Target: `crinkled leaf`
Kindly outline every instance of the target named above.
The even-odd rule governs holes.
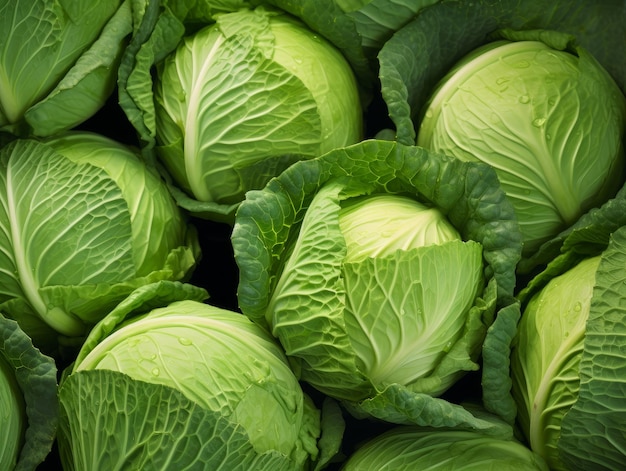
[[[239,300],[242,311],[254,319],[263,319],[278,275],[282,269],[284,250],[288,241],[296,237],[303,217],[315,193],[330,179],[349,176],[354,182],[359,181],[373,192],[404,193],[414,195],[418,200],[429,201],[442,210],[465,238],[480,241],[487,264],[486,279],[497,278],[498,297],[504,304],[509,302],[515,286],[514,268],[521,254],[521,238],[513,210],[501,189],[493,170],[484,164],[462,162],[431,153],[424,149],[387,141],[369,140],[352,146],[332,151],[317,159],[296,163],[271,182],[262,190],[249,192],[243,204],[239,207],[232,236],[235,256],[240,270]]]
[[[563,418],[558,446],[560,457],[567,466],[578,469],[604,469],[609,470],[621,468],[626,459],[626,441],[623,431],[623,425],[626,419],[626,405],[623,399],[626,395],[626,383],[622,380],[626,375],[626,366],[624,362],[624,335],[626,331],[626,309],[623,303],[623,294],[626,281],[626,227],[622,227],[612,235],[608,248],[603,254],[595,278],[595,283],[584,341],[584,347],[580,361],[580,387],[577,400]]]
[[[42,354],[38,349],[34,347],[31,340],[15,321],[6,318],[0,314],[0,355],[14,368],[17,381],[24,397],[28,422],[28,426],[25,433],[25,438],[18,461],[13,471],[32,471],[41,463],[50,452],[55,438],[58,422],[57,379],[57,368],[53,359]]]
[[[316,462],[315,471],[319,471],[325,468],[339,454],[343,441],[346,425],[343,416],[342,410],[337,402],[327,396],[323,401],[321,413],[321,428],[322,432],[318,444],[320,454]]]
[[[358,359],[357,366],[378,389],[395,382],[404,384],[412,391],[438,396],[450,387],[464,372],[478,369],[476,362],[478,352],[486,331],[481,308],[471,309],[483,289],[481,246],[473,242],[449,241],[442,244],[395,252],[386,257],[371,257],[355,263],[344,263],[343,275],[347,296],[342,315],[350,338],[351,349],[355,351]],[[493,310],[496,300],[496,290],[493,282],[490,302]]]
[[[61,405],[58,444],[64,469],[70,470],[126,468],[160,470],[178,469],[193,470],[243,470],[257,469],[292,470],[294,465],[285,457],[273,451],[259,454],[254,450],[243,428],[217,413],[203,408],[187,399],[181,392],[165,386],[133,380],[122,373],[105,370],[93,370],[74,373],[67,377],[62,384],[59,392]]]
[[[156,129],[153,96],[152,67],[175,48],[185,33],[185,28],[182,22],[195,0],[176,0],[163,4],[159,1],[134,0],[133,5],[133,33],[120,62],[118,77],[119,102],[126,116],[137,132],[143,144],[147,146],[147,152],[154,146]]]
[[[502,437],[512,437],[512,428],[508,425],[497,420],[492,420],[473,413],[468,409],[440,398],[435,398],[427,394],[413,392],[399,384],[392,384],[372,398],[356,403],[345,403],[348,408],[355,416],[374,417],[393,423],[403,425],[416,425],[432,427],[447,427],[460,429],[480,431],[485,434]]]
[[[358,375],[350,339],[346,334],[344,320],[345,292],[342,269],[345,247],[338,225],[339,195],[345,191],[346,185],[338,182],[327,185],[320,189],[305,216],[300,231],[307,236],[298,238],[292,251],[294,255],[285,264],[282,275],[267,308],[265,323],[280,341],[291,361],[296,363],[300,378],[327,393],[340,397],[348,391],[353,395],[360,391],[366,395],[371,387],[363,375]],[[302,316],[303,310],[314,315]],[[326,381],[329,377],[333,378],[332,382]],[[326,256],[319,258],[320,252]]]
[[[519,272],[528,272],[534,267],[546,265],[552,265],[559,254],[569,254],[573,257],[581,257],[597,254],[606,248],[611,234],[620,227],[626,225],[626,187],[622,187],[615,197],[609,200],[599,207],[592,209],[581,217],[578,221],[546,243],[542,245],[535,255],[521,261],[519,267]]]
[[[517,408],[511,394],[512,383],[510,373],[510,352],[517,330],[517,326],[520,316],[520,303],[513,303],[499,310],[493,324],[489,326],[482,348],[482,362],[483,366],[482,381],[483,404],[487,410],[501,417],[510,424],[514,423]]]

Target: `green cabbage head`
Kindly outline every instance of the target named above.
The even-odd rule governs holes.
[[[203,469],[287,469],[292,470],[307,469],[308,464],[319,458],[317,443],[320,433],[320,412],[301,388],[279,344],[266,331],[242,314],[219,308],[187,298],[127,319],[110,332],[95,341],[88,340],[69,377],[85,378],[82,373],[96,370],[106,373],[117,372],[131,378],[141,393],[132,400],[151,404],[149,397],[155,389],[145,383],[161,385],[180,393],[191,403],[217,418],[232,435],[232,443],[227,442],[224,450],[216,452],[225,436],[219,433],[204,444],[213,460],[221,460],[219,467],[212,461],[203,465]],[[81,459],[110,454],[112,460],[123,460],[126,447],[131,450],[138,445],[132,439],[109,450],[100,449],[96,437],[100,432],[96,425],[91,432],[95,435],[83,443],[71,434],[63,434],[63,446],[83,448],[84,454]],[[76,407],[82,399],[68,395],[61,395],[64,406],[69,413],[69,427],[81,427],[81,407]],[[273,461],[262,467],[238,468],[235,464],[251,446],[252,455]],[[103,409],[102,414],[113,423],[123,423],[127,412],[133,417],[134,409],[129,403],[129,411],[119,410],[120,405]],[[159,439],[159,425],[150,419],[146,427],[136,434],[147,434],[144,443]],[[190,427],[180,433],[180,439],[195,438]],[[155,454],[166,460],[171,450],[158,448]],[[156,404],[147,414],[157,417],[161,406]],[[246,437],[245,446],[236,445],[234,438]],[[192,452],[183,459],[198,459]],[[100,464],[104,467],[108,458],[104,457]]]
[[[457,231],[439,210],[407,196],[384,194],[346,196],[344,184],[335,181],[321,187],[308,208],[298,235],[285,250],[289,253],[266,311],[266,321],[301,371],[301,377],[321,391],[337,398],[356,401],[375,395],[390,385],[397,384],[436,396],[451,386],[467,369],[477,368],[471,361],[439,369],[447,354],[457,342],[464,342],[470,309],[484,288],[482,246],[474,241],[463,241]]]
[[[194,202],[188,207],[197,214],[231,215],[247,190],[262,187],[267,181],[296,160],[319,155],[332,149],[357,142],[363,136],[360,97],[355,77],[348,63],[336,48],[291,16],[262,8],[219,15],[214,23],[185,38],[178,48],[158,66],[155,90],[157,153],[175,182]]]
[[[158,174],[144,163],[133,150],[108,138],[87,132],[73,132],[42,141],[19,139],[4,147],[0,153],[0,241],[0,308],[17,321],[41,349],[54,348],[58,334],[69,337],[81,337],[115,304],[138,286],[162,279],[182,280],[189,275],[200,252],[195,231],[188,224]]]
[[[431,469],[450,470],[485,471],[549,471],[543,459],[514,439],[503,439],[486,435],[473,431],[423,428],[408,426],[394,428],[371,439],[360,446],[348,459],[342,467],[342,471],[407,471]]]
[[[555,49],[538,40],[496,41],[475,50],[459,62],[440,82],[426,105],[416,144],[466,160],[478,160],[486,162],[495,168],[504,190],[514,205],[524,239],[524,255],[530,255],[545,241],[572,224],[586,211],[613,196],[623,181],[624,151],[623,141],[626,119],[626,99],[612,78],[596,60],[581,47],[572,51]]]

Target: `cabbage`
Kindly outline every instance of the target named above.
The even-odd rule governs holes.
[[[587,210],[602,203],[615,194],[623,180],[624,152],[622,141],[626,124],[626,99],[608,73],[584,49],[576,48],[576,55],[567,51],[555,49],[538,40],[521,40],[516,42],[496,41],[477,49],[463,59],[444,77],[426,105],[416,144],[466,160],[480,160],[492,165],[496,170],[505,191],[514,204],[524,238],[526,255],[534,253],[542,243],[574,223]]]
[[[50,138],[44,142],[31,139],[18,139],[0,150],[0,242],[3,249],[0,255],[0,309],[16,320],[42,350],[52,354],[59,335],[80,338],[115,304],[138,286],[161,279],[184,280],[191,272],[199,255],[199,247],[195,231],[186,221],[159,176],[142,162],[133,150],[103,136],[85,132],[75,132]]]
[[[439,397],[469,371],[477,371],[482,342],[498,308],[509,305],[514,287],[514,266],[521,252],[520,235],[509,204],[489,166],[448,159],[415,146],[409,147],[386,141],[370,140],[328,153],[313,160],[297,162],[261,190],[249,192],[237,212],[232,241],[240,276],[238,299],[242,312],[268,329],[279,339],[300,378],[328,396],[341,400],[354,416],[373,416],[393,422],[460,426],[493,431],[498,427],[477,418],[463,408]]]
[[[383,194],[360,198],[357,202],[339,197],[346,185],[329,182],[318,191],[308,207],[297,240],[287,250],[293,252],[286,260],[266,311],[266,320],[289,354],[300,359],[303,377],[321,391],[336,398],[360,401],[395,383],[439,396],[459,378],[459,371],[445,372],[434,385],[418,385],[433,374],[449,349],[461,339],[475,299],[484,290],[482,247],[474,241],[463,242],[457,232],[437,209],[429,208],[407,197]],[[317,317],[328,309],[344,311],[334,320]],[[326,351],[333,344],[334,354],[325,354],[318,344]],[[471,363],[460,369],[476,369]],[[319,304],[325,301],[327,305],[324,309]],[[331,300],[326,292],[334,292]]]
[[[213,469],[303,470],[328,458],[318,446],[322,422],[320,411],[302,389],[278,343],[263,329],[241,314],[201,302],[206,294],[201,288],[173,282],[162,282],[139,288],[113,310],[91,332],[61,386],[60,397],[62,411],[59,435],[60,455],[66,469],[110,469],[122,464],[143,469],[161,469],[192,466]],[[116,433],[127,429],[130,433]]]
[[[157,154],[178,187],[186,192],[187,198],[179,198],[183,205],[208,218],[228,219],[248,189],[261,187],[271,178],[296,160],[319,155],[332,149],[357,142],[362,137],[362,122],[359,90],[352,70],[339,51],[300,22],[284,13],[259,8],[220,15],[216,22],[185,38],[175,51],[158,65],[155,86]]]

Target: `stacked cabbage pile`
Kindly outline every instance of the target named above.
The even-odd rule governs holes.
[[[108,2],[0,0],[0,429],[0,470],[199,469],[251,470],[516,469],[540,470],[619,469],[626,467],[626,308],[626,234],[625,153],[626,115],[625,4],[611,1],[539,1],[261,0],[117,0]]]

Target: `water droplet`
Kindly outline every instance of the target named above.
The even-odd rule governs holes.
[[[510,80],[508,77],[501,77],[497,79],[496,78],[496,83],[499,87],[499,91],[502,92],[506,91],[509,87],[508,85]]]
[[[154,368],[151,370],[151,374],[154,376],[158,376],[160,375],[160,371],[159,368]]]
[[[425,114],[425,118],[429,119],[433,117],[433,113],[431,109],[428,109]]]
[[[546,120],[546,118],[537,118],[532,121],[532,125],[536,127],[540,127],[544,125]]]
[[[577,302],[574,307],[574,311],[579,312],[581,311],[582,307],[581,303],[579,302]]]
[[[518,68],[527,68],[530,66],[530,62],[526,60],[523,60],[519,61],[514,64],[513,63],[513,67]]]
[[[519,102],[523,104],[526,104],[530,102],[530,97],[527,95],[523,95],[519,97]]]
[[[552,134],[546,133],[545,138],[547,140],[551,140],[552,136],[550,135]]]
[[[184,346],[189,346],[193,344],[192,340],[184,337],[179,337],[178,340],[179,343]]]

